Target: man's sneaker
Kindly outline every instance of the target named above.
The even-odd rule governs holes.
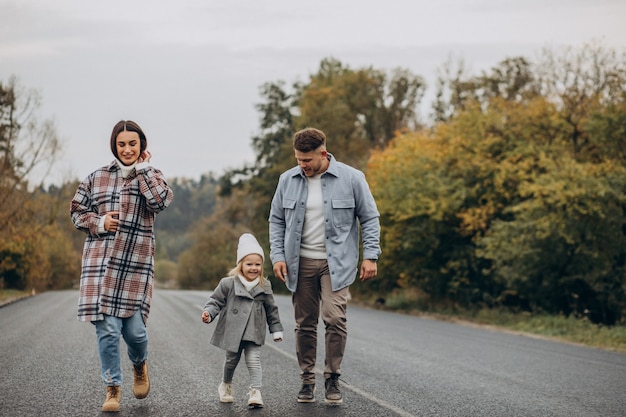
[[[138,365],[133,365],[134,376],[133,393],[136,399],[142,399],[148,396],[150,389],[150,380],[149,382],[147,362],[145,361]]]
[[[226,403],[230,403],[234,402],[233,391],[233,387],[232,383],[229,383],[221,382],[218,388],[218,391],[220,402]]]
[[[303,384],[301,389],[298,394],[297,398],[297,402],[302,403],[311,403],[315,402],[315,384]]]
[[[340,390],[339,378],[339,374],[331,374],[331,376],[325,380],[325,402],[331,404],[338,404],[342,403],[342,394]]]
[[[101,411],[104,412],[120,412],[120,405],[121,393],[120,386],[107,386],[107,393],[105,401],[102,406]]]
[[[263,406],[263,402],[260,390],[254,388],[250,388],[248,395],[249,397],[248,402],[248,406],[251,408],[262,408]]]

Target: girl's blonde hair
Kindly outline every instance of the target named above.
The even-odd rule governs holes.
[[[228,276],[233,277],[239,275],[243,276],[243,269],[242,271],[243,264],[245,257],[235,266],[235,267],[228,272]],[[259,285],[263,286],[264,284],[265,286],[265,280],[268,278],[265,278],[264,273],[264,267],[262,262],[259,277]]]

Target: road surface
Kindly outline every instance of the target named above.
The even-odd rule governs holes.
[[[130,363],[124,354],[121,416],[310,416],[361,417],[410,416],[621,417],[626,416],[626,354],[533,338],[521,335],[350,306],[348,312],[349,339],[342,369],[344,404],[330,407],[323,402],[323,377],[318,375],[317,403],[300,405],[295,399],[300,386],[299,371],[295,357],[292,310],[289,296],[276,296],[286,336],[283,343],[267,342],[262,352],[264,409],[248,410],[246,404],[248,375],[243,359],[235,374],[235,404],[220,404],[217,395],[224,356],[224,352],[208,343],[214,326],[201,323],[200,312],[209,293],[205,291],[177,291],[156,289],[148,325],[150,357],[148,361],[152,387],[149,398],[138,400],[132,396],[132,372]],[[79,323],[76,317],[77,291],[59,291],[44,293],[0,308],[0,415],[5,416],[98,416],[106,393],[100,379],[94,327],[90,323]],[[321,338],[317,364],[323,365],[323,349]]]

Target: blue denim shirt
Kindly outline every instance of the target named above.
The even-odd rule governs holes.
[[[330,162],[327,170],[321,177],[325,225],[325,245],[333,292],[348,286],[355,281],[358,270],[359,246],[359,224],[362,232],[363,259],[377,259],[381,253],[379,213],[363,172],[337,161],[332,155],[328,153]],[[308,182],[300,167],[296,166],[281,175],[272,201],[269,220],[270,244],[270,257],[273,264],[280,261],[286,262],[287,270],[286,287],[294,293],[297,287],[301,240],[308,192]]]

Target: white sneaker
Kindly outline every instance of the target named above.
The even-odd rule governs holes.
[[[233,387],[232,383],[229,383],[221,382],[218,388],[218,392],[220,400],[220,402],[226,403],[230,403],[234,402],[233,391]]]
[[[248,402],[248,406],[252,408],[262,408],[263,406],[263,402],[260,390],[254,388],[250,388],[250,390],[248,394],[249,397]]]

